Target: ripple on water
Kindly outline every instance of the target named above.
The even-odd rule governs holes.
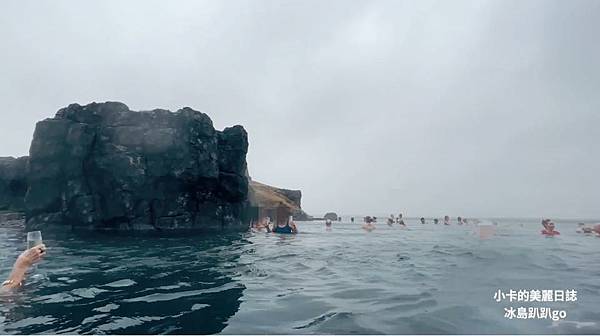
[[[71,293],[75,295],[83,298],[87,298],[89,299],[94,298],[99,294],[104,292],[108,292],[108,290],[101,289],[93,287],[89,288],[80,288],[72,290]]]
[[[39,265],[38,271],[48,274],[48,278],[28,285],[9,297],[0,294],[0,334],[66,333],[71,334],[172,333],[193,334],[264,334],[283,333],[332,334],[360,333],[364,334],[563,333],[598,333],[600,288],[596,280],[600,274],[590,258],[598,240],[565,233],[557,239],[540,239],[538,230],[531,230],[536,236],[503,228],[506,235],[482,242],[456,227],[419,227],[406,231],[378,227],[378,232],[367,234],[353,226],[341,224],[325,235],[322,227],[306,223],[301,228],[315,233],[282,238],[272,235],[221,235],[176,239],[107,240],[95,239],[93,249],[80,247],[90,242],[76,240],[47,240],[48,246],[57,245],[66,252]],[[551,288],[564,287],[578,289],[578,303],[567,307],[568,321],[554,324],[550,321],[525,322],[504,320],[501,306],[492,301],[493,292],[499,288],[534,288],[541,283]],[[0,265],[12,263],[25,238],[0,240],[0,245],[13,253],[1,260]],[[11,270],[5,267],[0,270],[5,275]],[[444,235],[435,234],[434,230],[444,230]]]
[[[211,306],[207,304],[194,304],[191,308],[192,311],[200,310],[206,308]]]
[[[136,326],[141,325],[147,322],[154,321],[158,321],[167,317],[151,316],[142,316],[140,317],[114,317],[107,323],[101,325],[95,329],[94,333],[101,333],[117,331],[118,330]]]
[[[124,279],[116,281],[104,285],[102,286],[109,287],[118,288],[123,287],[127,287],[132,286],[136,284],[136,282],[130,279]]]
[[[81,298],[81,297],[71,295],[71,294],[64,292],[61,292],[57,293],[40,296],[36,298],[33,298],[32,301],[37,302],[42,302],[47,304],[52,303],[57,303],[74,302],[82,299]]]
[[[104,306],[92,309],[95,311],[104,313],[109,312],[113,310],[115,310],[119,308],[119,305],[117,304],[111,303]]]
[[[155,302],[176,300],[181,298],[188,297],[198,296],[203,294],[216,293],[239,287],[236,283],[228,283],[218,287],[198,290],[194,290],[178,292],[158,293],[151,294],[144,296],[125,299],[124,298],[123,302],[142,302],[151,303]]]
[[[42,325],[49,324],[52,322],[56,321],[56,318],[46,315],[47,316],[28,317],[13,323],[7,325],[6,328],[8,330],[12,330],[30,327],[38,325]]]

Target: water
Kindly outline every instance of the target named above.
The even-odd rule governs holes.
[[[392,333],[497,333],[600,333],[600,262],[598,258],[600,238],[575,233],[576,222],[556,222],[562,236],[554,238],[541,238],[539,223],[520,220],[501,220],[493,239],[479,240],[470,226],[421,225],[415,220],[407,220],[408,230],[380,223],[372,233],[361,231],[359,223],[335,223],[329,232],[323,223],[299,223],[300,234],[287,236],[263,233],[228,234],[199,237],[126,237],[55,235],[43,232],[48,255],[37,270],[45,275],[44,279],[30,281],[17,293],[0,295],[0,334],[61,333],[125,334],[172,333],[277,334],[340,333],[383,334]],[[495,290],[524,289],[577,289],[577,302],[537,304],[496,302],[493,298]],[[504,307],[521,305],[565,309],[568,317],[558,323],[551,320],[509,320],[504,317]],[[0,276],[5,277],[23,245],[26,234],[16,229],[0,229]]]

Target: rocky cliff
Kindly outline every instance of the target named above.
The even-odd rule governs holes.
[[[302,194],[300,190],[291,190],[278,188],[250,180],[250,201],[253,206],[264,208],[269,208],[271,209],[281,207],[286,208],[289,213],[297,220],[309,220],[312,218],[304,212],[301,207],[301,200]]]
[[[207,231],[246,230],[245,212],[248,204],[248,181],[246,175],[247,134],[243,127],[236,126],[220,131],[215,130],[211,120],[206,114],[186,108],[173,112],[162,110],[140,112],[130,111],[126,105],[116,102],[82,105],[74,104],[58,111],[55,117],[37,123],[30,151],[28,175],[29,188],[25,201],[28,228],[145,229],[158,230],[181,229],[194,229]]]
[[[13,157],[0,157],[0,210],[10,210],[19,211],[23,209],[24,205],[24,199],[28,186],[26,176],[26,170],[28,157],[15,158]]]

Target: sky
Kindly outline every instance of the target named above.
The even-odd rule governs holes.
[[[194,108],[208,114],[218,129],[241,123],[249,133],[248,169],[253,179],[279,187],[303,190],[303,209],[318,217],[331,210],[342,214],[398,214],[424,216],[600,218],[600,156],[598,152],[600,117],[600,1],[561,0],[385,1],[344,0],[340,1],[233,0],[221,1],[60,1],[4,0],[0,2],[0,156],[27,155],[36,121],[53,116],[58,109],[72,103],[122,101],[134,110]]]

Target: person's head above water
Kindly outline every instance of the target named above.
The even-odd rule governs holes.
[[[423,217],[421,217],[420,220],[421,223],[425,223],[425,218]]]
[[[439,222],[438,218],[434,218],[434,222],[435,224],[439,223]]]
[[[444,220],[447,221],[451,220],[450,219],[450,218],[447,214],[445,217],[444,215]]]
[[[550,219],[543,219],[542,222],[542,226],[545,228],[547,228],[547,226],[550,221]]]
[[[545,229],[545,230],[549,232],[553,232],[555,229],[555,223],[551,222],[547,222]]]

